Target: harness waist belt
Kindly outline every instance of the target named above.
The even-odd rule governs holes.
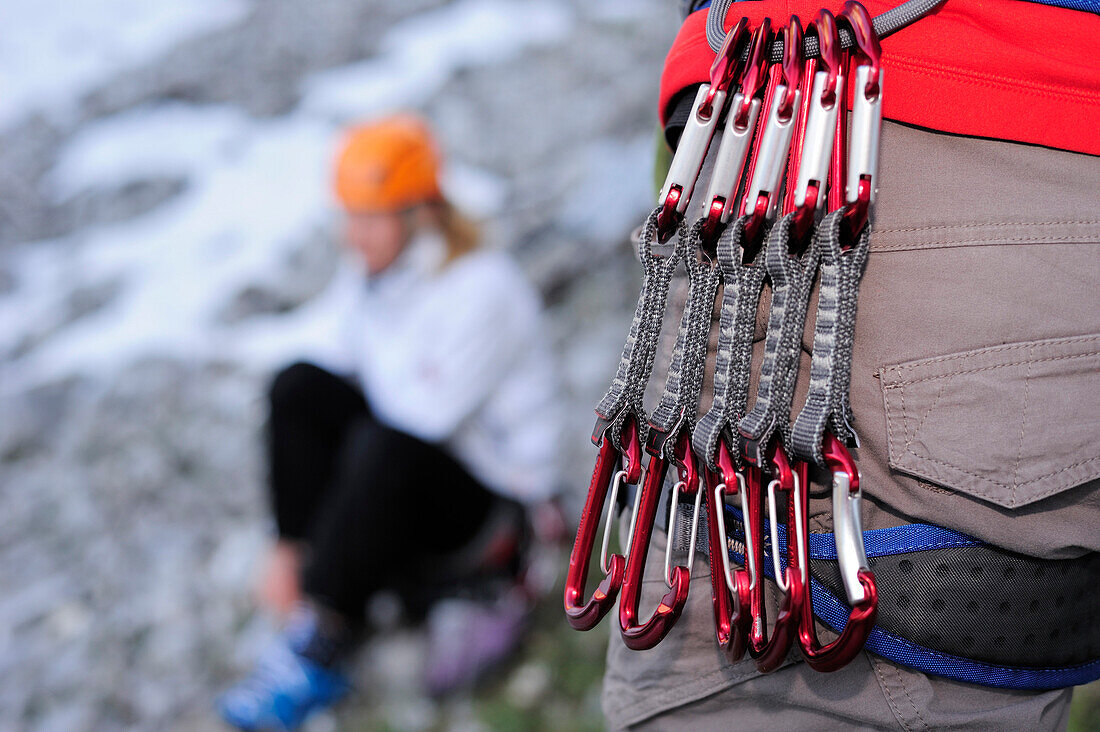
[[[934,675],[986,686],[1019,689],[1055,689],[1100,680],[1100,625],[1092,621],[1100,612],[1100,552],[1073,559],[1046,560],[1009,552],[958,532],[928,524],[912,524],[863,532],[869,565],[877,580],[879,599],[877,622],[866,644],[867,650],[896,663]],[[833,534],[809,533],[810,583],[815,612],[821,621],[839,633],[848,617]],[[744,529],[740,510],[725,507],[731,558],[744,563]],[[774,580],[770,531],[766,522],[764,573]],[[786,531],[783,525],[778,526],[780,565],[786,567]],[[679,534],[672,538],[674,548],[685,549],[688,538]],[[705,541],[696,550],[706,552]]]

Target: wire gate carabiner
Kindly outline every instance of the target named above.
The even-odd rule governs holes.
[[[690,566],[671,566],[671,548],[674,525],[670,525],[668,544],[666,551],[666,582],[669,588],[648,620],[640,624],[638,607],[649,544],[662,489],[671,462],[662,453],[658,453],[651,456],[639,497],[637,521],[629,550],[619,609],[620,626],[624,644],[633,650],[644,650],[654,647],[666,636],[680,616],[687,601],[690,579]],[[694,541],[697,529],[701,497],[699,493],[699,477],[688,433],[681,432],[675,443],[675,464],[679,473],[679,480],[673,488],[674,502],[680,493],[695,495],[693,524],[691,529],[692,545],[689,562],[694,558]],[[669,524],[676,520],[674,513]]]
[[[728,443],[723,439],[718,442],[717,470],[705,470],[708,531],[708,543],[713,606],[717,643],[731,663],[741,660],[747,648],[752,622],[750,606],[758,575],[756,571],[753,533],[749,524],[750,516],[744,475],[736,468]],[[746,559],[746,568],[733,569],[729,555],[730,549],[725,520],[726,495],[739,495],[746,540],[740,552]]]
[[[797,564],[792,567],[789,561],[786,570],[781,569],[778,558],[779,548],[776,524],[775,490],[783,490],[788,496],[788,518],[794,518],[798,515],[791,509],[802,491],[781,444],[776,439],[770,448],[768,460],[773,478],[769,484],[765,495],[763,489],[764,470],[755,466],[747,467],[748,517],[746,533],[753,532],[754,575],[762,571],[764,561],[763,508],[767,501],[771,524],[771,552],[777,586],[784,594],[770,638],[766,633],[767,620],[764,598],[764,583],[760,577],[754,577],[750,606],[752,624],[748,650],[761,673],[774,671],[783,663],[797,635],[803,601],[804,582],[797,569]],[[801,521],[797,521],[798,528],[804,525]]]
[[[623,482],[635,484],[640,480],[642,470],[641,449],[637,422],[630,416],[624,424],[619,445],[615,445],[610,435],[603,436],[574,545],[570,557],[564,595],[566,615],[571,626],[579,630],[589,630],[596,626],[612,607],[623,583],[626,561],[622,555],[616,554],[607,559],[608,537],[619,485]],[[605,502],[607,503],[608,519],[604,529],[601,557],[601,566],[605,575],[590,599],[584,600],[589,563]],[[613,494],[611,501],[606,501],[610,487]]]

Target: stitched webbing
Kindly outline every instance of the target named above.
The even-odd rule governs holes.
[[[765,253],[765,264],[772,287],[772,299],[764,355],[756,399],[752,411],[739,422],[739,430],[742,440],[742,457],[756,465],[762,464],[764,451],[777,427],[787,436],[794,388],[799,366],[802,339],[810,292],[819,259],[818,243],[816,235],[800,258],[788,254],[790,227],[794,214],[789,214],[778,221],[769,233]]]
[[[704,376],[710,328],[718,284],[721,277],[721,269],[701,256],[701,233],[704,221],[700,220],[691,229],[683,255],[689,278],[689,290],[686,304],[682,315],[662,397],[650,420],[650,426],[667,435],[679,434],[681,428],[691,429],[695,423]],[[674,445],[669,439],[664,446],[665,455],[671,459]]]
[[[828,428],[843,442],[850,443],[857,439],[851,425],[852,415],[849,399],[852,354],[859,284],[869,251],[870,225],[865,226],[859,239],[847,251],[842,248],[840,230],[845,207],[826,216],[818,226],[815,236],[821,258],[821,282],[816,317],[809,390],[806,402],[794,423],[787,444],[790,451],[799,459],[823,465],[822,446],[824,431]]]
[[[762,254],[758,252],[754,261],[747,266],[742,262],[741,243],[744,231],[744,217],[729,225],[720,238],[717,247],[717,256],[723,279],[723,291],[711,406],[695,428],[692,439],[694,452],[704,459],[711,470],[717,470],[715,462],[718,441],[724,432],[731,430],[744,415],[747,406],[752,350],[752,341],[765,272]]]
[[[660,209],[656,209],[647,217],[638,244],[638,251],[643,270],[643,283],[632,322],[616,374],[608,391],[595,408],[598,417],[597,432],[603,426],[617,445],[623,424],[629,414],[635,417],[640,429],[645,429],[647,423],[643,405],[643,397],[653,366],[672,276],[683,254],[687,237],[685,226],[680,227],[676,244],[669,256],[661,257],[653,253],[652,246],[657,237],[657,214]]]

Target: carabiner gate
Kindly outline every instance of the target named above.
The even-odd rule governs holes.
[[[817,71],[819,60],[808,58],[804,71],[812,85],[804,102],[805,117],[802,121],[795,147],[796,161],[792,159],[792,171],[796,180],[784,205],[796,214],[791,227],[791,242],[803,248],[814,222],[817,212],[823,208],[826,197],[825,193],[837,130],[837,118],[844,99],[844,77],[835,20],[828,10],[820,9],[809,27],[817,31],[821,52],[820,62],[825,68]]]
[[[704,245],[713,248],[722,229],[732,216],[736,207],[733,202],[743,174],[760,109],[760,101],[757,97],[765,77],[763,72],[767,65],[765,50],[767,35],[761,32],[768,22],[753,32],[750,42],[749,59],[745,67],[740,90],[734,96],[726,120],[712,175],[706,194],[707,207],[706,218],[701,234]]]
[[[749,218],[745,224],[745,242],[755,246],[766,222],[774,218],[780,202],[780,189],[797,116],[792,112],[800,105],[801,93],[798,89],[801,72],[801,27],[795,17],[784,30],[784,61],[772,67],[764,102],[766,113],[763,131],[753,153],[746,193],[743,199],[741,213]]]
[[[739,661],[744,655],[751,630],[752,619],[749,608],[756,577],[751,529],[748,525],[749,518],[744,475],[737,470],[725,439],[719,439],[716,460],[718,471],[707,469],[705,474],[712,599],[717,643],[731,663]],[[732,569],[729,553],[730,549],[725,521],[725,495],[735,493],[739,495],[744,522],[747,547],[744,552],[747,568]]]
[[[690,578],[690,567],[674,566],[667,574],[669,589],[648,621],[638,624],[638,608],[649,543],[656,516],[660,495],[670,462],[661,451],[652,454],[638,500],[637,520],[628,555],[619,608],[620,629],[625,645],[634,650],[644,650],[654,647],[666,636],[680,616],[687,601]],[[696,461],[691,449],[689,431],[683,430],[677,437],[674,450],[674,462],[681,473],[677,488],[690,496],[699,490],[699,478]],[[695,504],[695,524],[691,529],[692,536],[696,536],[700,502],[697,496]],[[673,539],[670,526],[669,543]]]
[[[882,94],[881,46],[870,15],[864,6],[855,0],[847,0],[839,17],[851,27],[856,40],[856,48],[849,58],[860,60],[855,72],[855,83],[853,96],[851,132],[845,176],[836,178],[834,186],[844,181],[844,201],[849,205],[843,216],[843,229],[851,241],[858,237],[868,219],[870,206],[874,199],[875,194],[882,112],[881,106]]]
[[[790,521],[794,509],[801,497],[800,485],[791,468],[790,463],[779,441],[775,440],[769,453],[769,461],[773,467],[775,478],[770,482],[767,491],[771,521],[771,550],[776,584],[785,593],[770,637],[766,637],[766,617],[763,582],[756,578],[751,600],[752,626],[748,649],[750,655],[755,659],[758,670],[766,673],[776,670],[784,661],[797,635],[804,593],[804,583],[797,564],[792,567],[789,559],[787,569],[781,571],[778,555],[779,549],[775,507],[775,489],[784,490],[788,496],[788,523],[793,524],[795,538],[788,537],[788,541],[798,546],[804,538],[804,521]],[[758,569],[763,561],[763,506],[765,499],[761,489],[763,472],[757,467],[749,466],[747,480],[749,509],[755,535],[755,562]],[[788,554],[793,554],[789,545]]]
[[[620,482],[637,483],[642,475],[641,448],[637,422],[634,417],[628,417],[622,428],[619,447],[615,446],[609,435],[603,433],[598,454],[570,558],[564,593],[564,606],[568,621],[574,629],[589,630],[596,626],[612,607],[622,585],[627,562],[624,556],[615,553],[607,558],[608,537],[607,533],[615,507],[614,499],[607,501],[609,485],[616,496]],[[609,515],[602,544],[601,563],[605,576],[591,597],[585,601],[585,587],[591,556],[605,503]]]

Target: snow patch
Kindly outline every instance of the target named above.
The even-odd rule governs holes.
[[[439,10],[410,18],[395,26],[385,37],[378,57],[344,67],[315,74],[305,82],[303,108],[339,121],[344,121],[377,114],[400,107],[416,107],[442,87],[455,71],[464,67],[500,63],[529,47],[553,43],[565,37],[573,27],[574,18],[570,9],[560,4],[542,1],[490,0],[461,0]]]
[[[229,107],[199,107],[178,103],[152,107],[144,107],[86,125],[67,143],[46,182],[55,200],[62,200],[87,188],[99,186],[118,186],[131,181],[163,176],[193,176],[220,163],[235,147],[240,147],[250,123],[240,110]]]
[[[36,0],[32,2],[7,2],[0,4],[0,125],[4,128],[29,113],[65,114],[73,112],[80,96],[122,70],[150,60],[169,47],[185,39],[235,23],[245,16],[251,4],[245,0],[92,0]]]

